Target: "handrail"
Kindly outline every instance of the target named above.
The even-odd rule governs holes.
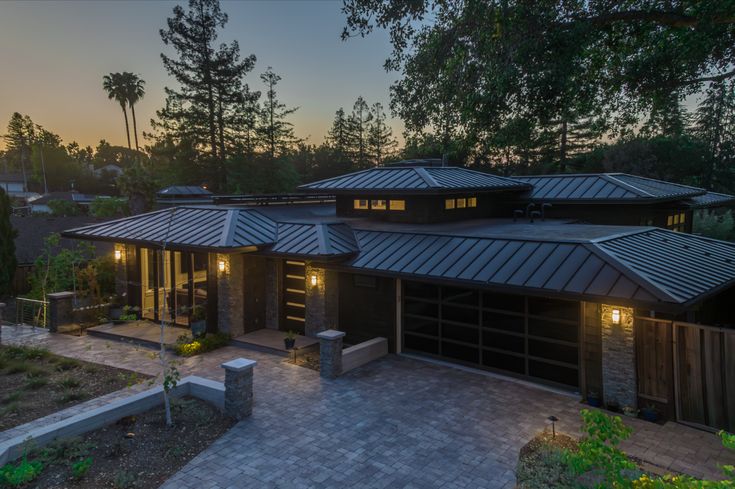
[[[15,302],[16,320],[16,325],[28,324],[34,327],[48,327],[48,301],[28,298],[18,297]]]

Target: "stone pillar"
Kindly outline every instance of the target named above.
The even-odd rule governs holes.
[[[603,305],[601,309],[602,361],[602,370],[604,399],[606,403],[617,402],[621,408],[626,406],[637,407],[637,381],[633,319],[634,312],[632,308]],[[612,315],[614,309],[620,310],[620,319],[619,324],[613,324]]]
[[[230,334],[231,338],[244,334],[244,265],[243,254],[218,254],[216,258],[217,272],[217,295],[218,331]],[[224,263],[224,272],[220,268],[220,263]]]
[[[73,304],[74,292],[59,292],[55,293],[47,294],[48,306],[48,328],[50,332],[57,332],[59,327],[73,323]]]
[[[320,332],[316,335],[320,341],[320,376],[324,378],[333,379],[341,375],[342,371],[343,338],[346,333],[332,329]]]
[[[305,328],[305,335],[311,337],[317,336],[317,333],[338,327],[338,299],[339,295],[338,272],[318,267],[307,263],[306,267]],[[316,277],[316,285],[312,284],[312,277]]]
[[[222,364],[221,367],[225,369],[225,391],[224,410],[225,414],[239,420],[241,420],[251,415],[253,402],[253,371],[256,361],[242,358],[237,358]]]
[[[265,325],[267,329],[279,330],[280,316],[280,299],[281,295],[279,291],[279,286],[280,268],[278,260],[271,258],[266,258],[265,283]]]

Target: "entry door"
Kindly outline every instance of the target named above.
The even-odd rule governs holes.
[[[264,258],[248,256],[244,260],[244,272],[243,276],[244,284],[244,333],[249,333],[261,329],[265,327],[265,321],[266,289],[264,285],[266,282],[266,267]]]
[[[303,335],[305,330],[305,297],[306,291],[305,262],[300,261],[286,260],[283,267],[283,310],[282,330],[286,331],[290,330]]]

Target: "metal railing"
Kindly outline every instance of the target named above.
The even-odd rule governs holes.
[[[47,327],[48,302],[47,301],[18,297],[20,298],[16,298],[15,306],[16,314],[16,325],[27,324],[36,327]]]

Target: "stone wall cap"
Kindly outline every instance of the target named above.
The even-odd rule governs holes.
[[[334,340],[345,336],[347,333],[337,330],[331,329],[325,331],[319,332],[317,335],[318,338],[328,340]]]
[[[220,366],[226,370],[237,372],[248,370],[253,368],[257,363],[257,361],[243,358],[237,358],[224,363]]]
[[[75,296],[74,292],[68,291],[63,292],[51,293],[47,294],[47,299],[61,299]]]

